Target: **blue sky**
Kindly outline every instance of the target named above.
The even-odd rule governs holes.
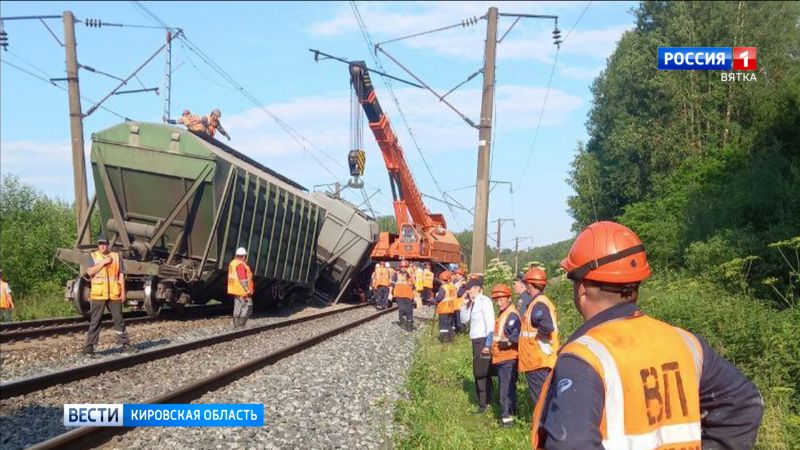
[[[346,164],[350,132],[349,79],[346,65],[331,61],[315,63],[310,48],[374,65],[349,2],[192,2],[146,2],[142,3],[170,26],[183,28],[185,35],[256,97],[258,101],[302,136],[305,149],[269,116],[234,89],[180,40],[173,45],[172,114],[176,118],[184,107],[203,114],[218,106],[223,112],[222,122],[232,137],[232,146],[308,187],[348,179]],[[565,201],[572,192],[566,181],[577,142],[586,139],[585,123],[591,100],[590,87],[622,33],[633,26],[630,2],[591,2],[567,2],[356,2],[374,42],[459,23],[465,18],[484,15],[489,6],[498,6],[501,12],[558,15],[563,36],[575,25],[561,49],[536,143],[532,146],[555,54],[551,21],[526,19],[519,22],[498,47],[495,130],[491,179],[513,182],[513,195],[507,185],[498,185],[491,194],[489,219],[515,218],[503,227],[503,247],[511,248],[515,236],[535,236],[524,245],[542,245],[570,237],[571,222]],[[0,75],[0,172],[16,174],[48,195],[73,201],[67,93],[2,63]],[[428,92],[396,83],[391,86],[441,190],[467,207],[473,208],[478,134]],[[384,45],[387,51],[439,92],[446,92],[482,66],[486,22]],[[88,28],[76,23],[79,63],[124,78],[164,43],[164,32],[158,29],[125,27]],[[45,78],[64,77],[64,50],[39,21],[5,21],[10,45],[0,58]],[[151,26],[155,23],[131,2],[0,2],[1,16],[58,15],[68,8],[79,19],[100,19],[104,22]],[[384,83],[373,75],[378,96],[397,133],[421,191],[435,198],[442,197],[426,168]],[[363,137],[367,153],[366,193],[373,194],[371,204],[377,214],[391,214],[391,196],[385,166],[367,126]],[[134,120],[160,122],[164,100],[163,92],[113,96],[103,106]],[[481,77],[477,77],[447,98],[474,121],[479,120]],[[105,96],[119,81],[83,70],[80,74],[82,96],[96,100]],[[164,54],[159,55],[131,81],[129,89],[163,86]],[[457,231],[472,227],[472,214],[426,198],[430,211],[444,213],[450,228]],[[120,122],[119,117],[100,109],[84,120],[87,149],[92,133]],[[383,56],[381,62],[388,72],[408,79],[399,67]],[[50,28],[63,40],[62,21],[49,20]],[[345,196],[359,205],[364,199],[359,191],[345,191]],[[501,17],[499,28],[501,35],[514,20]],[[530,166],[522,173],[530,151]],[[84,101],[84,113],[92,105]]]

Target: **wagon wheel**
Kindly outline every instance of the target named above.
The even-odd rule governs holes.
[[[90,284],[84,277],[79,277],[75,279],[68,281],[66,294],[67,299],[71,301],[78,314],[85,318],[89,318],[90,306],[89,300],[90,288]]]
[[[147,278],[144,284],[144,308],[149,317],[158,317],[164,304],[156,297],[158,284],[157,277],[151,276]]]

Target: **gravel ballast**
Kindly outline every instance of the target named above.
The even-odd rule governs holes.
[[[163,394],[187,383],[226,369],[236,364],[279,349],[346,323],[374,313],[374,309],[366,307],[275,330],[271,330],[246,337],[177,355],[94,377],[58,386],[0,402],[0,427],[3,431],[0,437],[0,447],[7,449],[22,448],[50,438],[67,430],[62,424],[64,403],[139,403]],[[148,429],[147,435],[159,429]],[[153,447],[149,444],[143,447]]]
[[[110,441],[105,448],[225,449],[332,448],[391,448],[391,438],[394,433],[393,413],[395,402],[405,395],[404,384],[410,366],[417,334],[429,332],[429,323],[416,321],[417,330],[412,334],[397,327],[397,313],[392,313],[326,341],[206,395],[193,403],[259,403],[265,405],[265,426],[261,428],[159,428],[135,429]],[[415,316],[432,316],[430,308],[415,311]]]
[[[0,382],[4,383],[19,378],[28,377],[120,356],[121,352],[115,341],[116,335],[112,328],[104,328],[101,332],[99,344],[95,347],[96,355],[91,357],[80,354],[86,340],[86,332],[63,335],[34,340],[0,344]],[[232,318],[228,316],[214,317],[181,321],[164,321],[134,324],[127,327],[131,343],[137,350],[146,350],[157,347],[190,341],[230,331],[232,326]],[[351,305],[341,304],[324,308],[296,306],[289,307],[267,313],[263,316],[251,318],[247,323],[248,327],[274,323],[292,318],[297,318],[321,313],[327,311],[350,307]]]

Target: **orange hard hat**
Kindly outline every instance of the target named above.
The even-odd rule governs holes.
[[[540,286],[547,286],[547,279],[545,271],[540,267],[536,266],[531,268],[524,274],[523,281],[530,284]]]
[[[578,236],[573,244],[567,257],[561,261],[561,267],[567,271],[567,277],[575,281],[585,279],[602,283],[621,284],[637,283],[649,277],[651,272],[641,240],[632,230],[618,223],[607,221],[600,221],[587,226]]]
[[[444,270],[446,271],[441,272],[438,277],[440,280],[445,281],[445,282],[450,280],[452,275],[450,271]]]
[[[399,265],[401,268],[405,268],[409,266],[409,264],[407,260],[402,260]]]
[[[512,294],[510,288],[504,284],[498,284],[493,287],[491,294],[492,299],[498,299],[504,297],[511,298]]]
[[[460,267],[456,270],[456,274],[463,276],[465,275],[465,270],[461,267]]]

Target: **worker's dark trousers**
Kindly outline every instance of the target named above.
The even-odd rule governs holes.
[[[377,290],[377,307],[381,309],[388,307],[388,302],[389,286],[379,286]]]
[[[457,311],[453,314],[452,323],[452,328],[454,332],[455,333],[459,333],[463,332],[466,328],[464,324],[461,323],[459,311]]]
[[[399,314],[399,319],[401,323],[407,322],[413,326],[413,317],[414,301],[415,300],[401,297],[396,298],[398,304]]]
[[[452,341],[454,337],[452,321],[454,314],[439,314],[439,342],[448,342]]]
[[[486,406],[491,405],[493,385],[490,373],[487,373],[485,377],[480,377],[474,376],[476,391],[476,395],[480,406]],[[477,338],[471,340],[472,346],[473,360],[475,360],[481,353],[487,338]]]
[[[90,300],[90,323],[86,343],[87,347],[94,346],[98,343],[102,319],[105,310],[107,307],[113,319],[114,329],[117,335],[116,342],[120,345],[125,345],[130,343],[127,335],[122,312],[122,301],[100,300]]]
[[[424,304],[428,304],[430,303],[432,299],[431,300],[432,289],[428,287],[424,287],[422,293],[422,297],[421,297]]]
[[[252,298],[240,297],[234,297],[234,306],[233,313],[234,327],[236,328],[245,326],[248,319],[252,314],[253,308],[253,303]]]
[[[542,387],[546,379],[550,372],[550,368],[543,368],[530,371],[524,373],[529,389],[529,393],[531,400],[531,408],[534,408],[540,396],[542,389]]]
[[[495,365],[499,381],[501,418],[516,415],[517,405],[516,386],[518,377],[517,360],[513,360],[500,363]]]

